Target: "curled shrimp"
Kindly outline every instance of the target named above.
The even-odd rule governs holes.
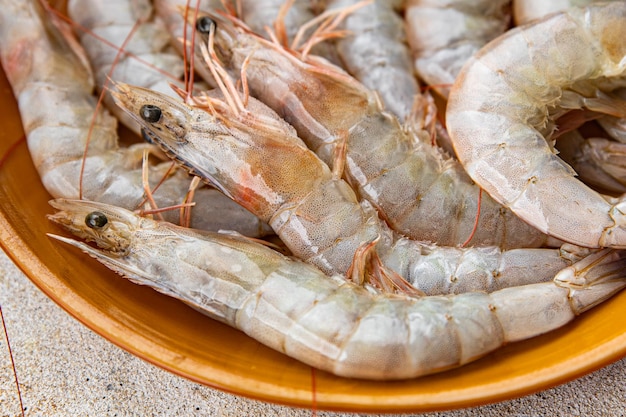
[[[407,0],[405,18],[408,41],[414,56],[416,71],[423,80],[444,97],[448,96],[451,87],[464,63],[486,43],[507,31],[510,19],[510,0],[480,0],[476,1],[458,0]]]
[[[113,95],[117,103],[138,121],[155,143],[181,166],[215,186],[270,225],[294,255],[316,266],[329,275],[336,273],[349,276],[356,282],[371,282],[386,290],[415,292],[404,279],[423,293],[460,292],[475,289],[493,290],[504,286],[519,285],[526,279],[550,279],[556,271],[568,265],[569,261],[562,251],[555,249],[521,249],[502,251],[496,247],[466,248],[440,247],[408,239],[391,231],[367,201],[359,202],[354,192],[346,182],[333,176],[328,166],[312,153],[295,134],[294,129],[269,108],[252,97],[245,97],[247,104],[243,105],[244,96],[235,91],[233,83],[225,83],[225,91],[214,90],[192,98],[194,106],[143,88],[117,84]],[[145,108],[151,109],[151,117],[146,117]]]
[[[606,115],[600,117],[596,114],[590,116],[604,129],[606,134],[601,137],[584,137],[576,133],[558,139],[555,145],[562,159],[572,166],[581,180],[598,190],[614,194],[622,194],[626,192],[626,172],[624,168],[624,155],[626,151],[626,117],[617,117]],[[570,8],[584,6],[600,2],[596,0],[560,0],[547,2],[543,1],[527,0],[523,1],[513,1],[513,17],[518,26]],[[626,102],[626,88],[613,92]],[[585,123],[584,112],[579,112],[584,116],[578,116],[577,124]],[[606,136],[613,138],[620,144],[607,139]],[[559,119],[559,131],[561,128]]]
[[[512,210],[525,221],[542,231],[565,241],[588,247],[626,247],[626,205],[623,201],[611,202],[576,179],[574,170],[557,157],[549,141],[554,130],[554,119],[571,109],[583,108],[620,117],[626,117],[626,104],[610,92],[626,85],[626,2],[614,2],[609,4],[570,9],[534,24],[513,29],[484,48],[467,63],[453,87],[447,109],[447,126],[458,157],[471,177],[496,200]]]
[[[332,166],[336,176],[344,175],[361,199],[368,200],[393,229],[413,239],[434,242],[443,246],[468,245],[497,245],[505,248],[555,245],[546,236],[524,222],[485,194],[481,197],[480,190],[467,175],[460,164],[432,144],[429,131],[416,131],[403,127],[396,117],[384,111],[376,94],[343,71],[323,63],[304,61],[294,53],[249,32],[234,21],[212,14],[199,19],[214,19],[214,52],[219,64],[238,76],[243,71],[242,77],[251,94],[273,109],[296,129],[299,137],[324,161]],[[208,65],[197,58],[196,65]],[[199,28],[211,28],[213,24],[205,24]]]
[[[359,287],[337,275],[328,277],[308,264],[284,256],[264,246],[239,236],[202,233],[140,217],[129,211],[103,204],[82,201],[54,200],[50,203],[59,211],[48,218],[82,239],[95,242],[98,248],[62,236],[48,235],[80,249],[126,278],[176,298],[215,319],[242,331],[261,343],[314,367],[345,377],[386,380],[411,378],[442,371],[473,361],[507,343],[532,337],[561,327],[586,310],[605,300],[626,286],[626,252],[606,249],[591,255],[557,274],[552,281],[504,289],[490,294],[478,292],[449,296],[409,297],[380,293],[376,289]]]
[[[411,113],[415,98],[419,93],[419,86],[413,70],[413,64],[406,40],[406,34],[400,12],[404,2],[391,2],[387,0],[375,0],[353,11],[346,17],[339,27],[348,33],[335,41],[339,55],[346,70],[368,88],[379,93],[386,109],[397,116],[401,120],[405,120]],[[326,0],[326,10],[345,8],[359,3],[359,0]]]
[[[118,147],[117,122],[106,110],[96,107],[96,99],[92,96],[93,82],[83,50],[70,34],[71,30],[53,15],[47,15],[38,1],[1,0],[0,5],[0,60],[17,100],[30,154],[46,190],[54,197],[81,198],[101,201],[132,209],[140,207],[145,195],[141,164],[144,151],[159,152],[153,145],[139,144],[124,148]],[[198,207],[192,211],[192,224],[199,228],[215,230],[237,227],[240,232],[256,235],[269,233],[268,228],[248,212],[225,198],[216,190],[203,189],[196,191],[195,197]],[[154,189],[160,178],[167,177],[153,194],[158,207],[167,207],[176,205],[183,201],[189,188],[190,178],[183,172],[170,173],[171,163],[163,163],[149,167],[150,188]],[[162,214],[167,219],[177,221],[179,216],[174,211]]]

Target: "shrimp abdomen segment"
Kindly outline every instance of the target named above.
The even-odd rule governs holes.
[[[354,248],[377,239],[380,226],[375,211],[366,203],[359,205],[351,188],[343,181],[328,180],[320,183],[317,188],[311,187],[310,193],[299,201],[291,201],[279,209],[268,222],[273,229],[288,242],[293,253],[297,253],[300,258],[312,263],[328,274],[348,270],[353,260]]]
[[[592,247],[605,246],[625,247],[626,231],[620,227],[624,221],[606,200],[574,178],[575,171],[556,156],[546,139],[555,131],[554,120],[563,108],[569,108],[571,96],[590,97],[603,90],[610,90],[626,85],[626,6],[614,2],[610,5],[577,9],[555,16],[536,25],[522,27],[511,31],[486,47],[465,66],[454,87],[448,107],[447,120],[450,133],[457,154],[470,176],[494,198],[541,231],[575,244]]]

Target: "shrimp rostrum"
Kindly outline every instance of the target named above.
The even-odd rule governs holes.
[[[571,9],[533,24],[513,29],[486,46],[466,64],[452,89],[447,109],[447,125],[457,156],[470,176],[497,201],[543,232],[574,244],[590,247],[626,247],[626,203],[622,199],[612,202],[575,178],[575,171],[557,156],[551,141],[558,118],[573,109],[583,109],[622,118],[626,117],[626,103],[614,92],[626,86],[626,2],[614,2]]]
[[[608,298],[626,285],[626,252],[609,249],[599,251],[557,274],[553,281],[501,290],[490,294],[479,292],[450,296],[411,297],[386,294],[356,285],[337,275],[329,278],[312,266],[284,256],[260,244],[239,236],[203,233],[140,217],[129,211],[108,205],[83,201],[55,200],[50,203],[58,210],[50,219],[81,238],[95,242],[99,249],[66,237],[49,235],[79,248],[124,277],[179,299],[215,319],[239,329],[260,342],[307,364],[341,376],[381,380],[410,378],[441,371],[470,362],[507,343],[532,337],[562,326],[579,314]]]

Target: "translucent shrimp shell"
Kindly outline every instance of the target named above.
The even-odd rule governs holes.
[[[471,177],[497,201],[509,208],[527,222],[545,233],[575,244],[591,247],[607,246],[626,247],[626,207],[622,201],[614,205],[575,178],[575,172],[556,155],[550,143],[546,141],[555,129],[554,119],[565,110],[584,107],[605,112],[610,111],[611,106],[601,106],[610,91],[626,86],[626,2],[572,9],[532,25],[514,29],[486,46],[465,66],[452,89],[447,112],[448,129],[458,157]]]
[[[625,286],[623,251],[606,250],[593,254],[558,274],[554,281],[505,289],[490,294],[475,292],[453,296],[407,297],[382,293],[355,285],[340,276],[327,277],[319,270],[300,261],[285,257],[259,244],[240,237],[198,233],[169,224],[140,218],[130,212],[110,206],[79,201],[55,200],[52,204],[60,211],[49,218],[82,238],[96,242],[100,249],[67,238],[52,236],[81,249],[124,277],[179,299],[215,319],[241,330],[261,343],[310,365],[341,376],[381,380],[410,378],[441,371],[473,361],[506,343],[535,336],[562,326],[580,313],[604,300]],[[88,227],[85,220],[95,210],[108,221],[103,227]]]

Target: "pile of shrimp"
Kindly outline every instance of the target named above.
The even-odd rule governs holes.
[[[553,331],[626,287],[626,122],[626,2],[556,1],[550,11],[527,2],[335,0],[323,1],[111,0],[107,2],[68,0],[68,19],[41,0],[0,0],[0,59],[18,102],[31,156],[56,209],[50,220],[91,245],[52,233],[48,235],[80,249],[124,277],[174,297],[300,361],[344,377],[384,380],[412,378],[464,365],[507,343]],[[125,147],[118,144],[117,119],[146,141]],[[92,93],[94,86],[101,92],[103,108]],[[257,238],[275,234],[271,244]]]

